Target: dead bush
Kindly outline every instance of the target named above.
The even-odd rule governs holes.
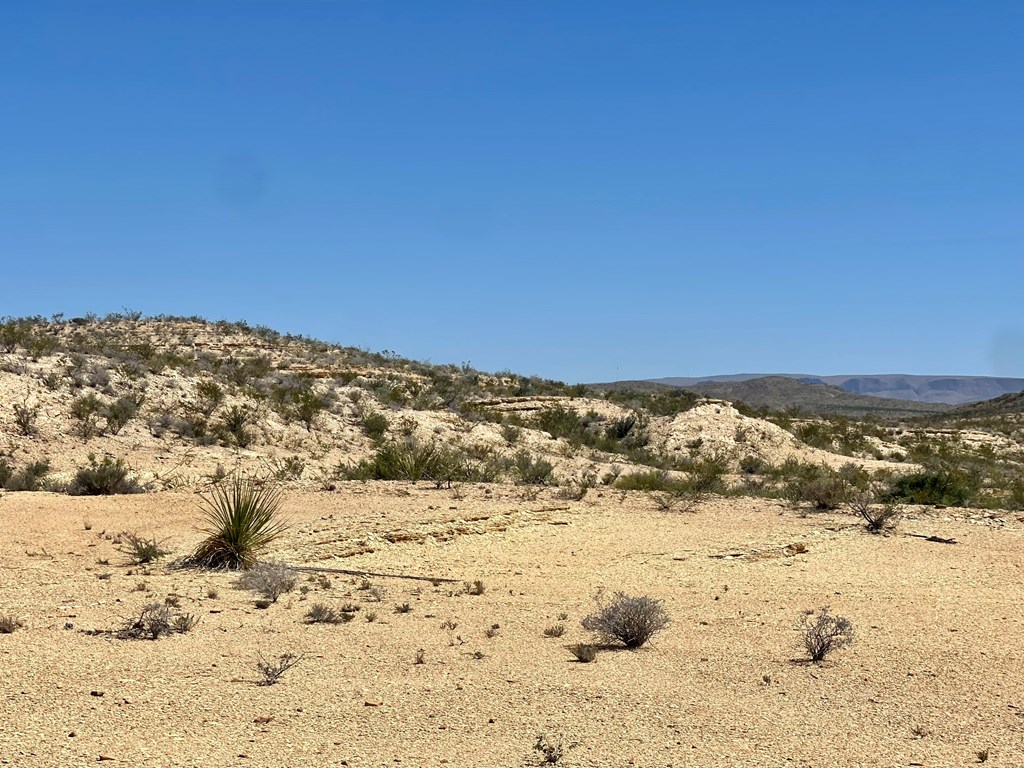
[[[241,575],[238,581],[240,587],[255,592],[275,603],[281,595],[291,591],[296,587],[298,578],[296,572],[283,563],[268,562],[258,564]]]
[[[816,611],[808,610],[803,612],[798,628],[801,634],[801,640],[812,661],[819,662],[834,650],[850,645],[854,640],[853,626],[849,619],[841,616],[833,616],[828,606],[823,606]]]
[[[630,596],[623,592],[616,592],[611,601],[605,603],[600,592],[594,597],[599,607],[597,611],[583,619],[582,624],[585,629],[596,633],[607,642],[620,641],[628,648],[635,649],[644,645],[655,634],[669,626],[670,619],[660,600],[645,596]]]

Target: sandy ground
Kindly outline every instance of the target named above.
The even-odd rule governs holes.
[[[35,766],[463,766],[476,768],[537,765],[536,736],[576,743],[561,766],[949,766],[975,764],[986,749],[990,766],[1024,766],[1024,525],[1015,515],[919,509],[891,536],[871,536],[846,514],[802,514],[766,500],[710,500],[692,511],[659,512],[643,495],[593,490],[583,502],[562,502],[550,490],[529,501],[513,486],[475,487],[460,493],[399,484],[345,484],[337,493],[289,492],[284,511],[293,526],[267,556],[295,564],[452,578],[456,585],[372,577],[385,594],[374,604],[354,577],[335,575],[328,589],[303,580],[310,593],[293,592],[263,611],[231,574],[131,567],[104,534],[128,530],[164,538],[177,556],[199,541],[197,496],[184,491],[111,498],[73,498],[42,493],[6,494],[0,501],[0,614],[14,614],[25,626],[0,638],[0,765]],[[600,587],[663,598],[674,624],[641,651],[605,651],[592,665],[576,663],[566,646],[589,637],[579,624]],[[820,665],[807,664],[794,627],[801,610],[827,604],[853,621],[859,639]],[[172,594],[200,620],[192,632],[152,642],[82,632],[115,629],[144,604]],[[349,600],[362,606],[355,622],[337,626],[307,625],[301,619],[313,601],[338,606]],[[255,660],[259,654],[302,653],[302,661],[275,686],[258,687]],[[542,635],[562,611],[568,614],[565,637]],[[478,578],[487,586],[483,596],[463,594],[460,583]],[[929,543],[906,532],[955,537],[957,545]],[[786,545],[806,544],[804,554],[787,555]],[[393,612],[408,601],[411,613]]]

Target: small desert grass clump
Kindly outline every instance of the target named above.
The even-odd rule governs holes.
[[[581,663],[590,663],[596,660],[599,648],[595,645],[591,644],[578,643],[569,647],[570,651],[577,660]]]
[[[578,743],[571,743],[567,745],[562,740],[556,741],[550,739],[544,734],[539,734],[534,745],[534,750],[539,753],[541,764],[556,764],[561,761],[567,751],[576,747]]]
[[[544,637],[557,638],[561,637],[565,634],[566,628],[564,625],[560,623],[546,627],[543,631]]]
[[[801,636],[801,641],[813,662],[821,662],[831,651],[850,645],[854,640],[853,626],[849,619],[841,616],[833,616],[828,606],[823,606],[817,610],[805,610],[798,625]]]
[[[332,608],[322,603],[314,603],[304,617],[306,623],[313,624],[335,624],[346,623],[350,621],[354,618],[354,613],[346,611],[339,612]]]
[[[132,564],[141,565],[151,563],[169,554],[168,550],[163,549],[160,542],[155,539],[142,537],[134,533],[125,531],[121,533],[119,537],[121,544],[117,547],[119,551],[129,556]]]
[[[260,653],[255,666],[261,678],[256,683],[260,686],[268,686],[276,684],[285,673],[299,663],[302,656],[290,653],[281,654],[277,659],[268,660]]]
[[[153,602],[142,608],[138,617],[131,619],[116,633],[120,639],[147,639],[154,640],[166,635],[188,633],[195,625],[198,619],[192,614],[173,611],[168,605]]]
[[[468,595],[479,596],[485,594],[485,586],[482,580],[475,580],[472,582],[464,582],[464,593]]]
[[[645,596],[630,596],[622,592],[616,592],[610,602],[605,603],[600,592],[595,597],[598,607],[597,611],[583,619],[582,624],[585,629],[596,633],[607,642],[619,641],[631,649],[639,648],[649,641],[653,635],[667,627],[670,623],[670,619],[660,600]]]
[[[237,569],[248,569],[256,564],[257,553],[279,537],[287,527],[277,519],[277,512],[283,500],[281,491],[273,484],[254,477],[237,476],[215,485],[209,495],[202,496],[207,527],[203,530],[207,536],[190,558],[191,562],[202,567]]]
[[[256,565],[243,573],[238,580],[239,587],[255,592],[276,603],[280,596],[295,589],[298,579],[296,572],[283,563],[265,562]]]
[[[23,626],[21,622],[13,616],[9,615],[0,615],[0,634],[11,634]]]

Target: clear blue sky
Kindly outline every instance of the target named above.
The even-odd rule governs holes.
[[[530,1],[47,2],[0,2],[0,314],[104,313],[122,309],[234,319],[422,359],[583,381],[751,371],[1024,374],[1024,3],[1015,0],[663,2]]]

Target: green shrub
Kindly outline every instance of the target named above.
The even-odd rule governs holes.
[[[796,472],[784,482],[783,496],[794,504],[809,503],[816,509],[822,511],[836,509],[848,500],[850,493],[849,484],[840,473],[824,465],[796,465]]]
[[[103,414],[105,418],[107,431],[114,435],[118,434],[129,421],[137,415],[142,400],[126,394],[103,408]]]
[[[67,494],[77,496],[89,496],[142,493],[143,489],[134,478],[130,477],[130,468],[122,459],[105,456],[101,462],[97,462],[95,454],[88,454],[89,465],[78,470],[68,488]]]
[[[70,414],[75,422],[75,432],[85,442],[100,433],[100,418],[104,410],[104,404],[95,393],[90,392],[73,400],[70,407]]]
[[[925,471],[896,477],[890,482],[888,490],[883,496],[884,501],[915,504],[935,504],[951,506],[968,506],[977,495],[981,487],[981,481],[977,476],[954,470],[941,470],[937,471]]]
[[[679,481],[672,478],[664,470],[651,470],[646,472],[638,472],[626,475],[621,475],[614,483],[614,487],[623,490],[678,492],[682,490],[682,485]]]
[[[5,489],[14,492],[23,491],[27,492],[43,490],[43,481],[50,469],[50,463],[46,459],[38,461],[32,462],[18,472],[12,472],[9,464],[4,464],[0,470],[0,474],[8,474],[7,480],[3,484]]]
[[[208,535],[189,559],[194,563],[203,567],[237,569],[248,569],[257,563],[257,553],[278,538],[286,529],[286,525],[277,519],[277,513],[283,499],[281,492],[275,485],[257,478],[237,476],[214,485],[209,494],[202,496],[202,510],[206,523],[204,531]]]
[[[39,411],[38,406],[30,406],[26,403],[14,405],[15,422],[18,432],[21,436],[32,436],[36,431],[36,421]]]
[[[552,481],[553,465],[542,458],[535,458],[527,451],[523,450],[516,453],[513,462],[513,466],[518,482],[528,484],[546,485]]]
[[[253,437],[247,427],[255,420],[252,413],[249,409],[236,405],[227,409],[221,417],[217,426],[217,431],[225,445],[231,445],[241,448],[247,447],[253,442]]]
[[[501,461],[487,454],[481,459],[472,458],[466,451],[451,447],[442,446],[434,442],[421,442],[413,438],[400,441],[391,441],[380,445],[373,456],[356,465],[340,469],[340,474],[348,479],[369,480],[382,480],[429,481],[440,487],[457,482],[493,482],[499,478],[503,470]]]
[[[125,531],[120,536],[121,543],[118,547],[119,551],[128,555],[133,564],[141,565],[151,563],[169,554],[156,539],[142,537],[134,533]]]
[[[364,415],[361,426],[367,436],[374,440],[381,440],[390,427],[390,423],[386,415],[378,411]]]

